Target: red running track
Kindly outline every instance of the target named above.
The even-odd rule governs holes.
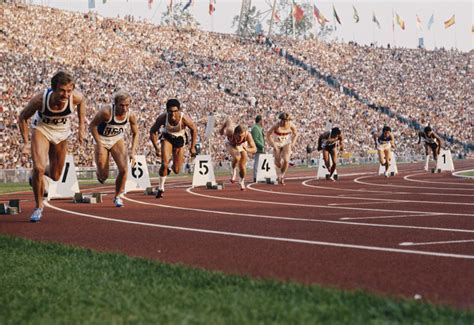
[[[316,180],[310,174],[292,175],[285,186],[250,184],[245,192],[240,191],[238,185],[227,184],[223,191],[190,188],[190,180],[169,181],[165,198],[161,200],[139,193],[127,193],[124,208],[114,208],[111,195],[106,195],[103,204],[75,204],[68,200],[51,200],[40,224],[30,224],[29,219],[33,205],[31,192],[0,196],[0,201],[21,197],[23,210],[19,216],[0,216],[0,233],[43,241],[65,243],[101,251],[116,252],[232,274],[297,282],[351,290],[360,289],[385,296],[413,298],[416,294],[429,302],[463,308],[474,308],[474,282],[472,278],[474,267],[474,181],[455,177],[449,173],[435,174],[423,172],[419,164],[399,165],[400,174],[389,179],[375,175],[373,166],[342,169],[339,182]],[[458,161],[456,169],[474,168],[474,161]],[[95,186],[85,191],[111,191],[113,186]]]

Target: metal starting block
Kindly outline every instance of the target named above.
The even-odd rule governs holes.
[[[273,184],[271,185],[275,184],[275,180],[274,182],[271,178],[266,178],[265,181],[266,184]]]
[[[208,182],[206,183],[206,187],[207,189],[222,190],[224,188],[224,184],[223,182],[219,182],[215,185],[212,184],[212,182]]]
[[[147,187],[144,192],[145,195],[154,195],[156,194],[154,188],[152,187]]]
[[[396,173],[392,172],[391,171],[390,176],[394,177],[392,176],[395,176],[395,174]]]
[[[432,168],[431,171],[433,173],[441,173],[441,169]]]
[[[78,192],[80,193],[75,193],[73,202],[76,203],[87,203],[92,204],[101,203],[102,201],[102,194],[100,193],[85,194]]]
[[[20,204],[20,200],[18,199],[9,200],[9,203],[0,203],[0,214],[5,215],[10,215],[17,214],[21,212]]]

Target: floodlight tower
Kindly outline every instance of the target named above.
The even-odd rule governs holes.
[[[245,29],[244,22],[248,20],[248,15],[250,11],[251,5],[251,0],[242,0],[241,13],[240,11],[238,30],[238,35],[243,36],[244,36],[245,32]]]

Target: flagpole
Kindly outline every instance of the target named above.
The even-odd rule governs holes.
[[[457,49],[457,26],[455,26],[455,31],[454,29],[455,35],[455,49]]]
[[[292,16],[293,32],[293,37],[295,40],[296,36],[295,29],[296,25],[295,21],[294,8],[295,5],[293,3],[292,7],[292,11],[291,12]]]
[[[392,8],[392,32],[393,44],[395,48],[396,46],[395,29],[394,15],[393,6]]]
[[[273,1],[273,2],[271,18],[269,26],[269,28],[268,32],[267,37],[270,38],[273,24],[275,11],[276,5],[276,0]]]

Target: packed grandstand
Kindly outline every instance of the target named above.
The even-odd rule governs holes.
[[[92,13],[85,14],[32,5],[2,4],[3,20],[0,32],[2,64],[0,68],[2,93],[0,132],[3,139],[0,149],[0,169],[31,168],[30,157],[21,154],[22,141],[18,126],[18,115],[33,94],[48,87],[52,74],[61,68],[71,71],[76,79],[76,87],[86,96],[88,103],[88,122],[103,104],[110,103],[114,89],[126,88],[133,97],[132,109],[137,115],[140,127],[140,153],[146,155],[149,163],[156,163],[157,159],[149,140],[149,129],[169,98],[178,98],[198,127],[204,150],[212,153],[214,161],[218,163],[227,159],[222,137],[215,131],[209,142],[203,140],[208,114],[215,114],[218,125],[228,116],[250,128],[257,114],[262,115],[267,128],[276,121],[280,112],[289,112],[301,135],[291,157],[296,161],[307,159],[307,146],[315,148],[318,137],[330,124],[341,128],[344,134],[346,157],[368,157],[374,149],[371,131],[389,125],[394,131],[398,156],[410,157],[422,152],[421,146],[417,145],[417,128],[430,124],[446,140],[446,145],[457,156],[468,155],[473,148],[472,119],[472,53],[440,49],[429,51],[422,49],[389,48],[325,42],[314,39],[300,40],[276,37],[269,39],[262,37],[244,38],[234,35],[162,27],[143,22],[104,18]],[[69,144],[79,166],[93,166],[93,148],[91,135],[83,145],[79,145],[74,135]]]

